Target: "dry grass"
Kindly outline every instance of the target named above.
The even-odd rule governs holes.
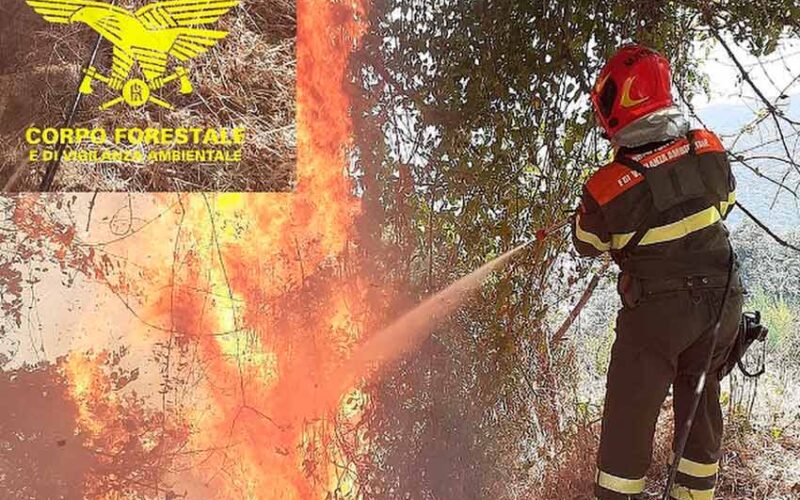
[[[800,498],[800,470],[797,465],[800,461],[800,438],[792,434],[773,436],[767,428],[753,427],[744,420],[729,422],[725,443],[725,452],[722,458],[722,475],[718,491],[721,498],[736,500],[755,500],[759,499],[784,500]]]
[[[75,127],[104,127],[111,132],[116,127],[247,127],[248,133],[241,163],[224,165],[194,164],[107,164],[63,163],[53,189],[69,191],[286,191],[293,187],[296,158],[295,97],[296,63],[296,31],[295,2],[291,0],[243,0],[242,5],[224,17],[215,27],[229,31],[230,35],[215,48],[192,62],[189,73],[196,92],[186,97],[172,90],[163,91],[163,96],[178,108],[173,112],[149,105],[136,110],[122,105],[103,113],[97,109],[98,104],[115,96],[96,81],[95,93],[83,102],[75,121]],[[84,25],[52,25],[45,22],[22,2],[4,3],[0,22],[0,185],[14,191],[36,190],[44,167],[27,162],[24,131],[29,125],[60,127],[79,85],[80,69],[88,58],[95,35]],[[102,73],[108,73],[111,61],[110,44],[104,41],[96,65]],[[134,9],[150,2],[138,0],[118,2],[125,8]]]
[[[596,468],[596,462],[595,455],[599,441],[600,424],[577,428],[574,433],[569,436],[563,446],[563,451],[548,468],[543,481],[537,482],[530,495],[531,499],[559,498],[572,500],[593,498],[593,481]]]
[[[800,470],[796,467],[800,460],[800,437],[787,433],[778,437],[771,435],[768,429],[753,426],[743,418],[727,422],[717,494],[717,498],[728,500],[786,500],[800,498]],[[595,459],[600,429],[599,422],[589,426],[580,428],[567,437],[562,452],[549,463],[545,477],[536,481],[529,494],[530,499],[560,498],[574,500],[593,499],[593,476],[595,472]],[[672,427],[671,401],[669,399],[662,408],[654,444],[652,465],[648,473],[648,485],[644,498],[655,499],[660,497],[666,477],[668,459],[671,453]]]

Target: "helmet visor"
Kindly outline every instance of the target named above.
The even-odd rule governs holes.
[[[598,110],[604,119],[607,121],[612,112],[615,101],[617,97],[617,86],[613,79],[609,79],[604,84],[600,94],[598,97]]]

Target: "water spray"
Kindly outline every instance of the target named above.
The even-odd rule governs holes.
[[[393,360],[409,350],[429,335],[436,324],[450,314],[462,304],[469,294],[481,286],[490,275],[518,253],[532,244],[542,241],[567,226],[571,222],[569,218],[535,232],[535,237],[506,252],[459,279],[440,291],[426,299],[420,304],[402,316],[386,328],[365,342],[353,358],[357,363],[384,362]]]
[[[362,344],[338,374],[330,379],[337,387],[328,393],[337,397],[360,377],[365,375],[371,367],[382,367],[408,353],[428,338],[437,324],[456,310],[470,294],[479,288],[491,274],[528,246],[542,241],[567,226],[571,219],[567,218],[548,227],[537,230],[534,237],[486,263],[474,271],[462,277],[428,298],[396,320]]]

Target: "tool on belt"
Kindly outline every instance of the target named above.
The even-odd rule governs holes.
[[[749,378],[756,378],[764,374],[766,369],[765,361],[766,355],[766,345],[765,341],[768,335],[769,331],[767,327],[761,324],[761,315],[759,311],[753,312],[746,312],[742,314],[736,341],[723,367],[719,373],[719,378],[722,379],[732,371],[734,367],[738,367],[742,374]],[[756,340],[762,343],[762,351],[760,357],[759,368],[754,372],[749,371],[745,366],[743,360],[744,356],[747,351]]]

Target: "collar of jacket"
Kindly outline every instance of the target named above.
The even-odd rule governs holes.
[[[615,135],[613,141],[616,146],[626,149],[637,148],[656,143],[664,143],[686,135],[689,129],[688,121],[676,106],[671,106],[645,116],[629,124]]]
[[[670,139],[657,142],[653,142],[635,147],[622,147],[617,151],[617,155],[631,156],[638,155],[646,155],[651,152],[656,150],[668,144],[675,139],[670,138]]]

